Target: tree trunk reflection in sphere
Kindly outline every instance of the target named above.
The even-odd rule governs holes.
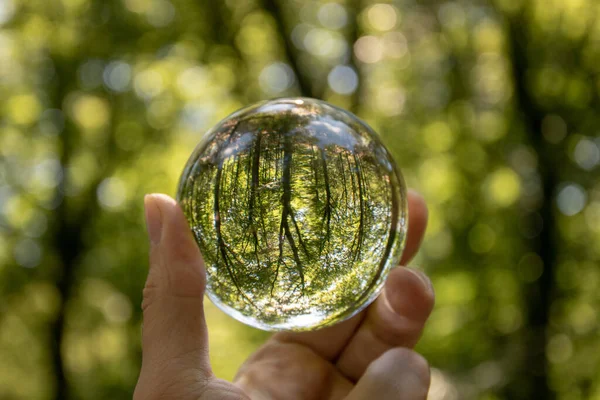
[[[378,294],[390,269],[399,261],[406,231],[406,194],[403,180],[390,155],[370,128],[353,115],[324,102],[311,99],[297,98],[262,102],[234,113],[206,134],[190,158],[180,181],[178,197],[204,257],[208,276],[207,293],[215,304],[234,318],[258,328],[269,330],[303,330],[321,328],[348,318],[367,306]]]

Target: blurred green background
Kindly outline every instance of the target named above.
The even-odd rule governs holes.
[[[265,98],[300,95],[322,98],[357,113],[379,132],[397,160],[409,185],[423,192],[431,209],[430,227],[421,253],[415,262],[433,277],[438,302],[419,348],[434,367],[430,399],[600,399],[600,337],[598,315],[600,300],[600,173],[600,3],[596,0],[421,0],[373,1],[225,0],[0,0],[0,399],[131,399],[140,363],[140,303],[147,267],[147,243],[141,200],[146,192],[174,193],[177,179],[193,147],[208,128],[241,106]],[[230,379],[243,359],[265,340],[267,334],[242,326],[207,304],[214,369],[219,376]]]

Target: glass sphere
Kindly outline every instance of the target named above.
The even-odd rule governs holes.
[[[187,163],[179,183],[178,199],[203,255],[207,272],[207,294],[214,304],[231,316],[251,326],[266,330],[310,330],[332,325],[356,314],[376,298],[390,269],[398,263],[403,249],[407,225],[406,191],[402,177],[391,156],[371,128],[352,114],[322,101],[304,98],[288,98],[261,102],[234,113],[219,123],[204,136]]]

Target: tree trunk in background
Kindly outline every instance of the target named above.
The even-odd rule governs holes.
[[[60,263],[60,268],[56,277],[56,286],[60,294],[60,307],[51,328],[51,347],[56,386],[54,399],[69,399],[69,390],[62,353],[62,346],[65,330],[66,309],[71,293],[74,279],[75,263],[81,251],[82,245],[81,237],[82,229],[82,220],[70,217],[67,203],[64,194],[68,184],[68,174],[64,173],[55,195],[59,203],[55,215],[55,223],[54,244]],[[74,64],[71,60],[55,59],[54,63],[56,75],[56,87],[52,107],[62,110],[65,98],[68,93],[69,82],[76,76],[76,69]],[[59,152],[61,165],[64,171],[71,161],[72,150],[73,128],[66,117],[66,113],[63,109],[63,115],[65,119],[65,124],[62,132]]]
[[[546,346],[548,341],[549,317],[554,291],[553,280],[557,257],[556,241],[555,240],[557,229],[554,217],[553,199],[557,181],[557,164],[548,151],[542,135],[542,122],[546,113],[536,103],[529,92],[527,76],[529,66],[528,57],[528,41],[525,21],[519,16],[515,16],[509,23],[509,46],[511,47],[514,85],[514,103],[522,124],[529,136],[532,147],[536,150],[538,157],[538,172],[541,180],[542,202],[538,211],[543,221],[543,226],[538,236],[531,240],[531,249],[539,256],[543,263],[543,272],[539,279],[524,287],[527,304],[527,321],[525,325],[531,328],[525,343],[528,354],[524,357],[523,378],[515,380],[515,386],[508,389],[508,396],[512,399],[527,399],[536,398],[551,400],[555,398],[555,394],[549,386]],[[531,214],[536,218],[535,212]]]
[[[299,60],[298,54],[294,47],[285,24],[285,17],[282,8],[277,0],[264,0],[264,9],[271,14],[274,19],[281,40],[284,47],[286,57],[292,68],[295,73],[299,90],[301,96],[310,97],[322,97],[316,95],[314,85],[302,70]]]

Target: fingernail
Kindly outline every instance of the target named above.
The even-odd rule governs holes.
[[[433,293],[433,286],[431,281],[422,271],[413,269],[411,268],[407,268],[407,270],[414,274],[423,284],[428,291]]]
[[[152,245],[156,245],[160,242],[162,230],[162,215],[160,210],[156,202],[156,198],[152,195],[146,195],[144,198],[145,216],[147,229],[149,238]]]

